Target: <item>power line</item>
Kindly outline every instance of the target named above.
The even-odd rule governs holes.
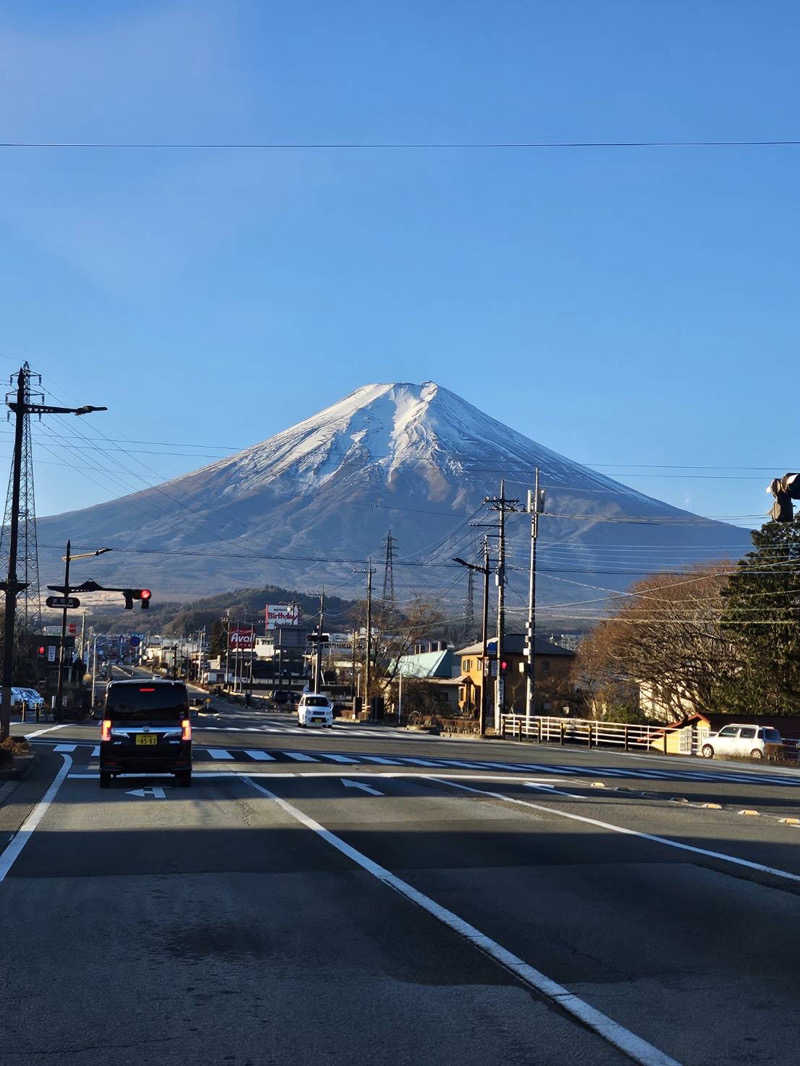
[[[95,150],[113,150],[178,151],[188,150],[255,151],[293,151],[316,150],[348,151],[447,150],[574,150],[691,149],[800,147],[800,139],[716,140],[702,140],[591,141],[482,141],[460,142],[433,141],[423,142],[139,142],[111,141],[107,142],[21,141],[0,142],[0,149]]]

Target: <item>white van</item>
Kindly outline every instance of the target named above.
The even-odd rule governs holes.
[[[303,726],[318,724],[329,727],[333,726],[334,711],[333,704],[327,696],[317,693],[303,693],[298,704],[298,725]]]

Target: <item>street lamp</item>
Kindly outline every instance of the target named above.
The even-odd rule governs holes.
[[[55,711],[54,716],[57,721],[61,719],[63,704],[63,678],[64,654],[66,635],[68,600],[71,589],[69,585],[70,569],[70,564],[73,559],[92,558],[113,550],[107,547],[100,548],[93,551],[72,555],[71,550],[71,541],[67,540],[66,553],[62,558],[65,563],[65,569],[63,593],[64,604],[62,610],[61,638],[59,652],[57,688]]]
[[[481,565],[468,562],[459,557],[453,557],[454,562],[472,571],[480,573],[484,576],[482,607],[482,645],[481,668],[481,692],[479,712],[479,736],[485,736],[486,706],[486,695],[488,674],[487,669],[488,592],[490,568],[489,564],[488,537],[484,536],[483,554],[485,562]]]

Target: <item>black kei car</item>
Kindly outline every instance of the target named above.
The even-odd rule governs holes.
[[[173,773],[179,785],[191,785],[191,725],[188,694],[185,683],[176,681],[135,679],[111,682],[107,687],[100,742],[100,788],[109,788],[112,778],[120,773]]]

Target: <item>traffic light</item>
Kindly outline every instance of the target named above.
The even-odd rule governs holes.
[[[500,665],[501,665],[501,670],[504,674],[506,672],[508,665],[507,661],[503,660]]]
[[[125,600],[125,609],[129,610],[133,608],[133,600],[136,599],[140,600],[142,609],[149,609],[152,593],[150,589],[125,588],[121,590]]]
[[[43,645],[39,645],[37,648],[37,657],[44,658],[46,653],[46,647]]]

